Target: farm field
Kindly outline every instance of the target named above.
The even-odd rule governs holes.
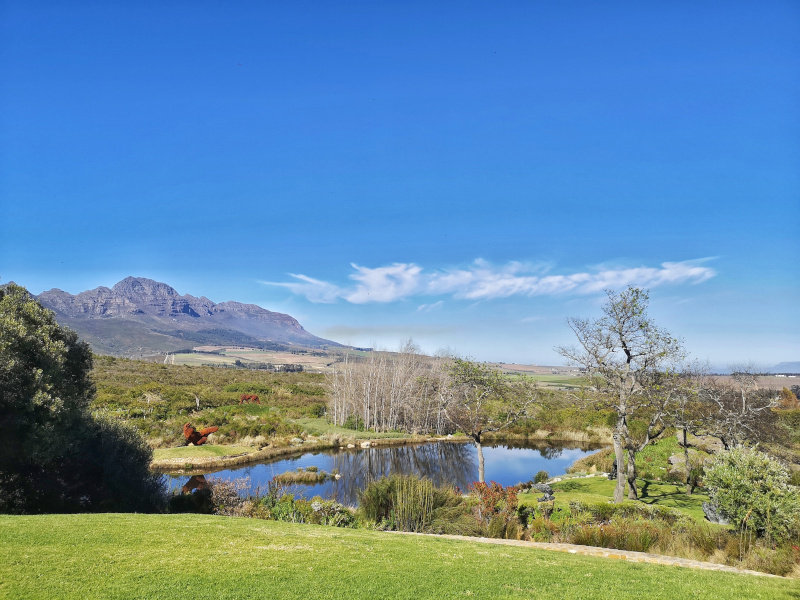
[[[178,600],[272,598],[292,599],[387,598],[395,599],[458,598],[627,599],[641,597],[714,599],[790,599],[800,594],[800,581],[646,564],[477,542],[217,516],[174,515],[100,514],[90,515],[0,516],[0,596],[19,600],[45,598],[141,598]]]
[[[320,356],[321,352],[296,353],[265,350],[254,348],[223,346],[203,346],[195,348],[196,353],[181,353],[167,356],[167,360],[170,364],[196,366],[203,365],[223,366],[230,367],[235,365],[237,360],[243,363],[270,363],[276,365],[284,365],[289,364],[302,365],[305,370],[313,372],[326,372],[331,371],[330,363],[335,360],[334,356],[327,354]]]

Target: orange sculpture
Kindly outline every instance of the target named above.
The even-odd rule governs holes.
[[[242,394],[240,397],[240,404],[253,403],[260,404],[260,401],[258,395]]]
[[[205,428],[199,431],[194,428],[190,423],[186,423],[183,428],[183,432],[185,437],[188,442],[197,446],[204,444],[207,440],[209,434],[216,432],[220,428],[215,426]]]

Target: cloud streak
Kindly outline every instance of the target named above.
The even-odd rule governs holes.
[[[351,264],[354,271],[349,277],[354,283],[349,286],[341,286],[299,274],[289,274],[296,281],[263,283],[284,288],[315,303],[330,303],[341,299],[354,304],[397,302],[416,296],[448,296],[454,299],[477,301],[522,296],[530,296],[596,293],[605,289],[617,289],[631,285],[639,287],[652,288],[664,285],[699,284],[715,276],[716,272],[703,264],[707,259],[662,263],[657,267],[615,268],[601,268],[591,271],[562,274],[533,274],[534,269],[520,262],[511,262],[500,267],[479,259],[466,268],[457,268],[427,272],[415,263],[396,263],[386,266],[372,268]],[[437,306],[437,302],[420,309]]]

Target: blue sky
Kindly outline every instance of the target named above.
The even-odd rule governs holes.
[[[75,293],[136,275],[167,282],[183,294],[249,302],[293,315],[314,334],[352,344],[393,348],[410,336],[429,353],[444,348],[481,360],[560,364],[552,346],[572,343],[567,316],[598,316],[604,288],[648,287],[655,321],[684,340],[692,356],[722,365],[751,360],[763,365],[800,359],[800,107],[800,2],[646,2],[117,2],[6,0],[0,6],[0,277],[39,292],[55,287]]]

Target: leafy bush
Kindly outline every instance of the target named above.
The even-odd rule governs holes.
[[[548,472],[541,469],[534,477],[534,483],[538,484],[539,483],[545,483],[549,480],[550,476]]]
[[[471,494],[476,498],[478,503],[476,509],[478,519],[487,525],[489,536],[498,538],[517,539],[521,537],[522,524],[517,513],[518,508],[517,487],[505,487],[491,480],[489,484],[482,482],[474,482],[470,488]]]
[[[797,533],[800,528],[800,490],[789,484],[788,470],[776,460],[764,453],[754,449],[738,446],[730,450],[717,453],[712,463],[706,468],[705,481],[712,501],[723,515],[739,530],[751,530],[772,540],[784,540]]]

